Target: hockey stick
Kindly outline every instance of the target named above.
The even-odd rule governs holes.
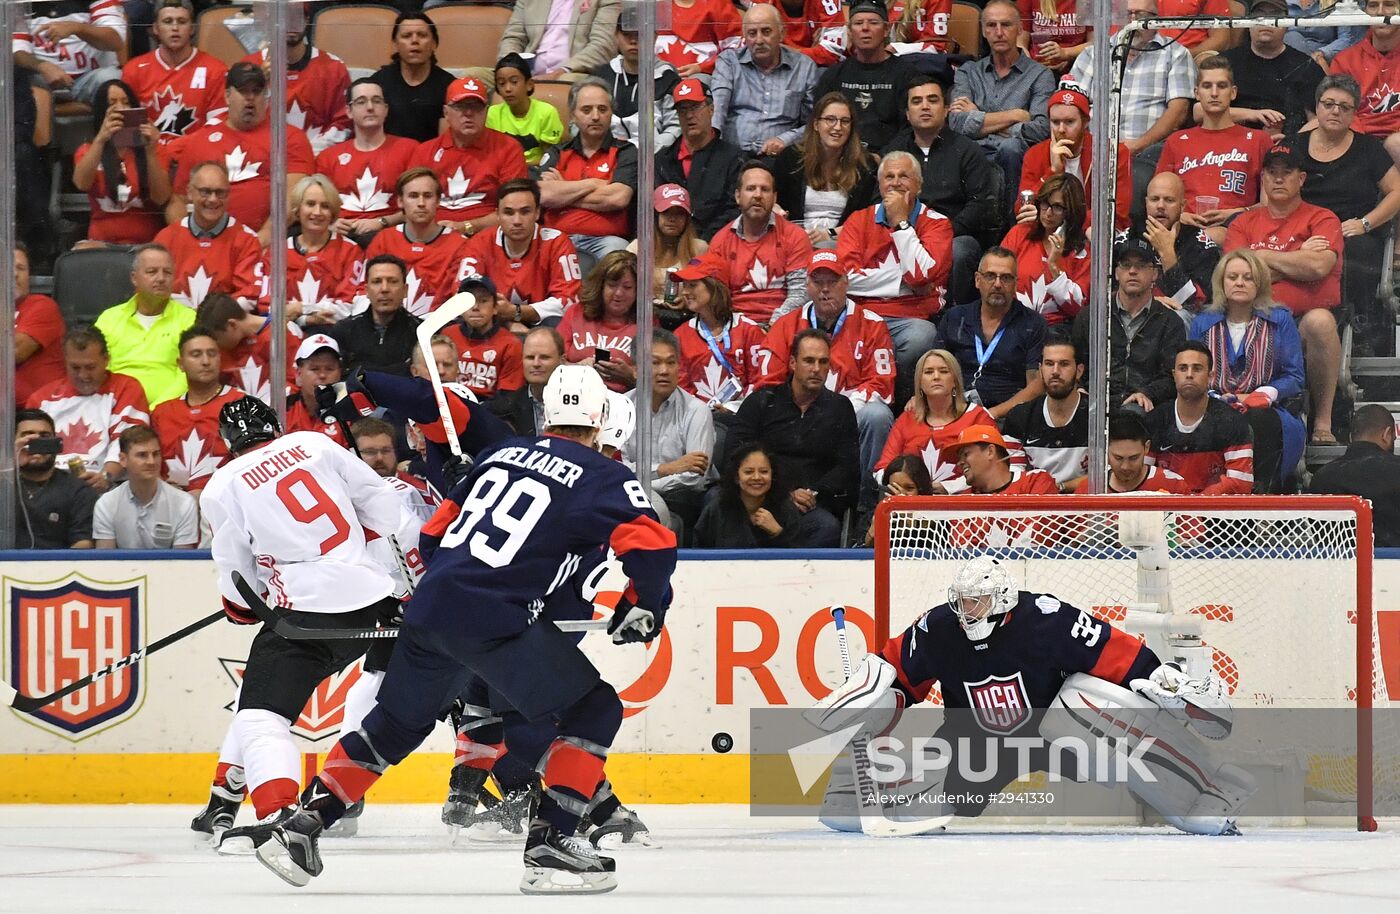
[[[272,626],[275,633],[286,640],[375,640],[398,637],[400,629],[395,628],[325,629],[299,626],[268,605],[236,570],[232,575],[236,587],[252,612],[264,623]],[[579,632],[606,631],[609,619],[591,619],[587,620],[561,620],[553,623],[563,632]]]
[[[474,294],[459,292],[423,318],[416,331],[417,338],[443,425],[448,447],[454,457],[459,459],[463,456],[456,426],[451,414],[445,390],[433,355],[431,343],[433,336],[476,304]]]
[[[389,534],[386,538],[395,558],[400,573],[403,577],[410,596],[416,591],[416,581],[410,569],[404,552],[395,534]]]
[[[224,617],[225,612],[221,609],[173,633],[142,647],[113,663],[98,669],[91,674],[73,682],[58,690],[43,696],[24,696],[8,683],[0,679],[0,702],[24,713],[32,713],[96,682],[140,662],[151,654],[187,637]]]
[[[852,756],[861,829],[864,834],[879,837],[894,837],[916,835],[939,829],[953,817],[943,816],[920,820],[897,821],[889,817],[892,807],[884,804],[880,789],[869,774],[868,739],[862,731],[851,738]],[[845,610],[843,606],[835,606],[830,610],[834,620],[844,676],[849,679],[854,671],[846,631]]]

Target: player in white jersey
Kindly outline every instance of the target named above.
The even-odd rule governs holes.
[[[255,624],[258,620],[242,602],[231,576],[236,571],[266,595],[267,603],[283,608],[296,626],[334,629],[371,627],[398,614],[397,584],[391,570],[371,548],[371,542],[400,529],[401,497],[366,465],[322,434],[304,431],[282,435],[274,412],[260,400],[247,396],[222,407],[219,428],[232,456],[208,483],[200,501],[213,530],[212,550],[225,609],[234,623]],[[232,729],[255,810],[260,818],[295,802],[299,787],[300,761],[289,728],[320,681],[362,656],[368,641],[287,641],[265,626],[253,639]]]

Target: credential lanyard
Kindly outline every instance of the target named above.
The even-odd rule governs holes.
[[[722,346],[718,344],[715,337],[710,333],[703,320],[697,318],[695,322],[699,333],[713,354],[723,365],[730,375],[737,379],[737,372],[724,353],[730,346],[729,324],[725,326],[721,333],[719,342]]]
[[[989,344],[984,345],[980,332],[980,328],[974,332],[975,353],[978,365],[971,382],[969,386],[974,387],[979,379],[985,366],[992,356],[1004,334],[1006,328],[1003,324],[998,330]]]
[[[832,329],[829,335],[831,340],[834,342],[848,315],[847,309],[843,308]],[[806,309],[806,318],[811,328],[820,329],[818,322],[815,315],[815,308],[814,304],[809,304]]]

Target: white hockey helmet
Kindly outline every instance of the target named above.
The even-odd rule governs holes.
[[[630,398],[624,394],[610,390],[607,394],[608,410],[607,419],[599,442],[602,447],[611,447],[621,450],[632,437],[635,429],[636,415],[634,404]]]
[[[948,603],[958,618],[964,632],[970,640],[981,641],[989,637],[996,625],[995,617],[1010,611],[1017,603],[1017,588],[1011,575],[1000,561],[989,556],[978,556],[968,561],[957,573],[948,590]]]
[[[544,388],[542,398],[545,425],[549,427],[574,426],[601,429],[605,427],[608,414],[608,390],[597,371],[590,366],[563,364],[554,370]]]

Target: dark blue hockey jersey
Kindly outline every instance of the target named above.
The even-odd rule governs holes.
[[[429,566],[406,612],[406,623],[441,628],[467,627],[482,640],[515,635],[542,613],[546,597],[571,580],[587,555],[603,546],[612,549],[630,580],[626,597],[639,606],[656,611],[664,609],[676,560],[676,537],[658,522],[641,484],[627,467],[575,441],[558,436],[514,437],[480,454],[469,476],[452,491],[423,529],[420,547]]]
[[[1002,618],[989,637],[977,643],[968,639],[949,603],[932,608],[904,632],[889,640],[880,655],[898,671],[896,685],[912,702],[925,700],[936,681],[940,684],[945,707],[972,709],[983,729],[1010,733],[1030,718],[1034,709],[1047,709],[1068,675],[1079,671],[1127,687],[1131,679],[1148,677],[1161,663],[1141,640],[1054,596],[1021,591],[1016,606]]]

